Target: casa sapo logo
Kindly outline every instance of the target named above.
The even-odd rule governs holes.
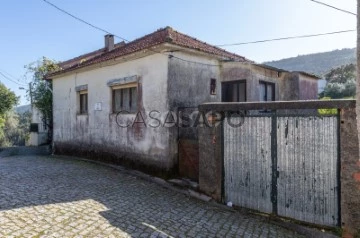
[[[176,111],[178,112],[171,111],[165,112],[161,112],[157,110],[153,110],[146,113],[139,111],[134,113],[124,110],[116,113],[116,122],[119,127],[123,128],[127,128],[137,126],[155,128],[164,127],[168,128],[175,127],[179,127],[183,128],[190,127],[201,127],[205,126],[210,127],[216,127],[220,125],[225,122],[230,126],[236,128],[242,126],[244,122],[245,114],[243,111],[236,111],[216,112],[212,111],[204,112],[196,110],[190,111]]]

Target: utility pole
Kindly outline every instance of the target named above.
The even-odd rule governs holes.
[[[32,84],[30,81],[29,86],[29,91],[30,99],[31,107],[33,103],[32,96]]]
[[[359,144],[359,149],[360,147],[360,0],[357,0],[357,51],[357,76],[356,74],[357,79],[356,80],[357,82],[356,87],[357,85],[356,92],[356,107],[357,121],[357,125]]]

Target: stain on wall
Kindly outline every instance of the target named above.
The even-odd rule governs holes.
[[[303,75],[299,75],[299,100],[308,100],[317,99],[318,97],[318,81],[311,78],[307,77]]]
[[[107,82],[114,79],[138,75],[138,107],[146,123],[150,123],[150,119],[147,115],[152,110],[157,110],[163,113],[168,111],[167,91],[168,59],[165,55],[156,54],[136,60],[67,75],[53,79],[54,95],[54,145],[56,153],[85,156],[103,161],[108,161],[129,165],[136,168],[152,168],[148,171],[171,171],[177,165],[170,153],[169,146],[169,128],[164,127],[152,128],[136,122],[133,127],[123,128],[118,126],[116,114],[112,112],[112,91]],[[88,85],[88,114],[79,116],[77,94],[74,89],[80,85]],[[135,120],[136,114],[126,114],[121,117],[125,123],[131,123]],[[95,110],[94,105],[101,102],[102,110]]]
[[[275,100],[279,100],[279,84],[278,75],[277,71],[271,70],[247,63],[237,62],[224,62],[221,71],[221,76],[222,82],[226,82],[240,80],[246,80],[246,101],[250,102],[259,101],[260,99],[260,82],[262,81],[272,83],[275,85]]]
[[[198,115],[196,112],[198,105],[207,102],[213,102],[220,101],[221,95],[220,70],[219,62],[216,60],[198,56],[185,54],[178,52],[173,54],[188,61],[180,60],[174,57],[169,60],[168,71],[168,91],[169,109],[177,113],[180,118],[185,115],[191,117],[195,122]],[[180,176],[189,178],[198,181],[198,175],[199,158],[198,151],[198,128],[191,126],[185,126],[180,123],[178,128],[171,128],[170,133],[170,149],[174,155],[174,159],[178,160]],[[211,79],[216,79],[216,92],[213,96],[210,92]]]

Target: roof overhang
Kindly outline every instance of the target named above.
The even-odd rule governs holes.
[[[67,69],[49,74],[45,79],[49,80],[63,77],[76,73],[84,72],[95,69],[114,65],[146,57],[147,56],[152,55],[157,53],[161,54],[165,49],[164,44],[160,44],[155,46],[129,54],[113,58],[99,63],[95,63],[90,65],[85,65],[83,66],[79,65],[79,67],[71,69]],[[166,56],[165,54],[164,57]]]
[[[162,43],[133,53],[117,57],[98,63],[83,66],[79,65],[79,67],[71,69],[65,69],[48,75],[45,79],[49,80],[59,78],[76,73],[83,72],[103,67],[115,65],[121,63],[138,59],[155,54],[160,54],[165,57],[169,57],[172,53],[176,55],[176,52],[185,52],[192,55],[200,56],[205,57],[209,59],[213,59],[219,62],[219,66],[223,62],[236,62],[251,63],[251,61],[242,61],[230,60],[226,57],[221,56],[201,51],[196,49],[192,49],[182,46],[171,43],[165,42],[167,43]]]

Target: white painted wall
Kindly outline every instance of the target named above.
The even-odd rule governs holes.
[[[27,140],[27,145],[32,146],[38,146],[47,143],[48,137],[48,130],[45,130],[44,127],[42,119],[42,114],[36,107],[32,105],[31,108],[32,115],[31,122],[32,123],[37,123],[38,125],[38,132],[31,132],[30,135],[28,142]]]
[[[53,79],[54,139],[54,143],[71,143],[75,146],[92,146],[113,152],[125,152],[147,157],[151,161],[144,161],[151,164],[158,163],[160,167],[167,167],[172,166],[173,161],[166,161],[172,156],[169,156],[169,133],[167,128],[153,128],[149,127],[137,129],[131,128],[120,128],[116,123],[116,115],[112,113],[112,96],[111,89],[106,83],[111,80],[135,75],[139,75],[142,86],[142,100],[146,115],[152,110],[157,110],[164,113],[168,111],[167,94],[167,81],[168,59],[165,55],[155,54],[146,57],[113,65],[90,70],[85,72],[74,73],[63,77]],[[77,93],[74,87],[88,84],[88,115],[77,115],[78,105]],[[95,103],[101,103],[102,111],[95,110]],[[135,114],[126,117],[133,119]]]

